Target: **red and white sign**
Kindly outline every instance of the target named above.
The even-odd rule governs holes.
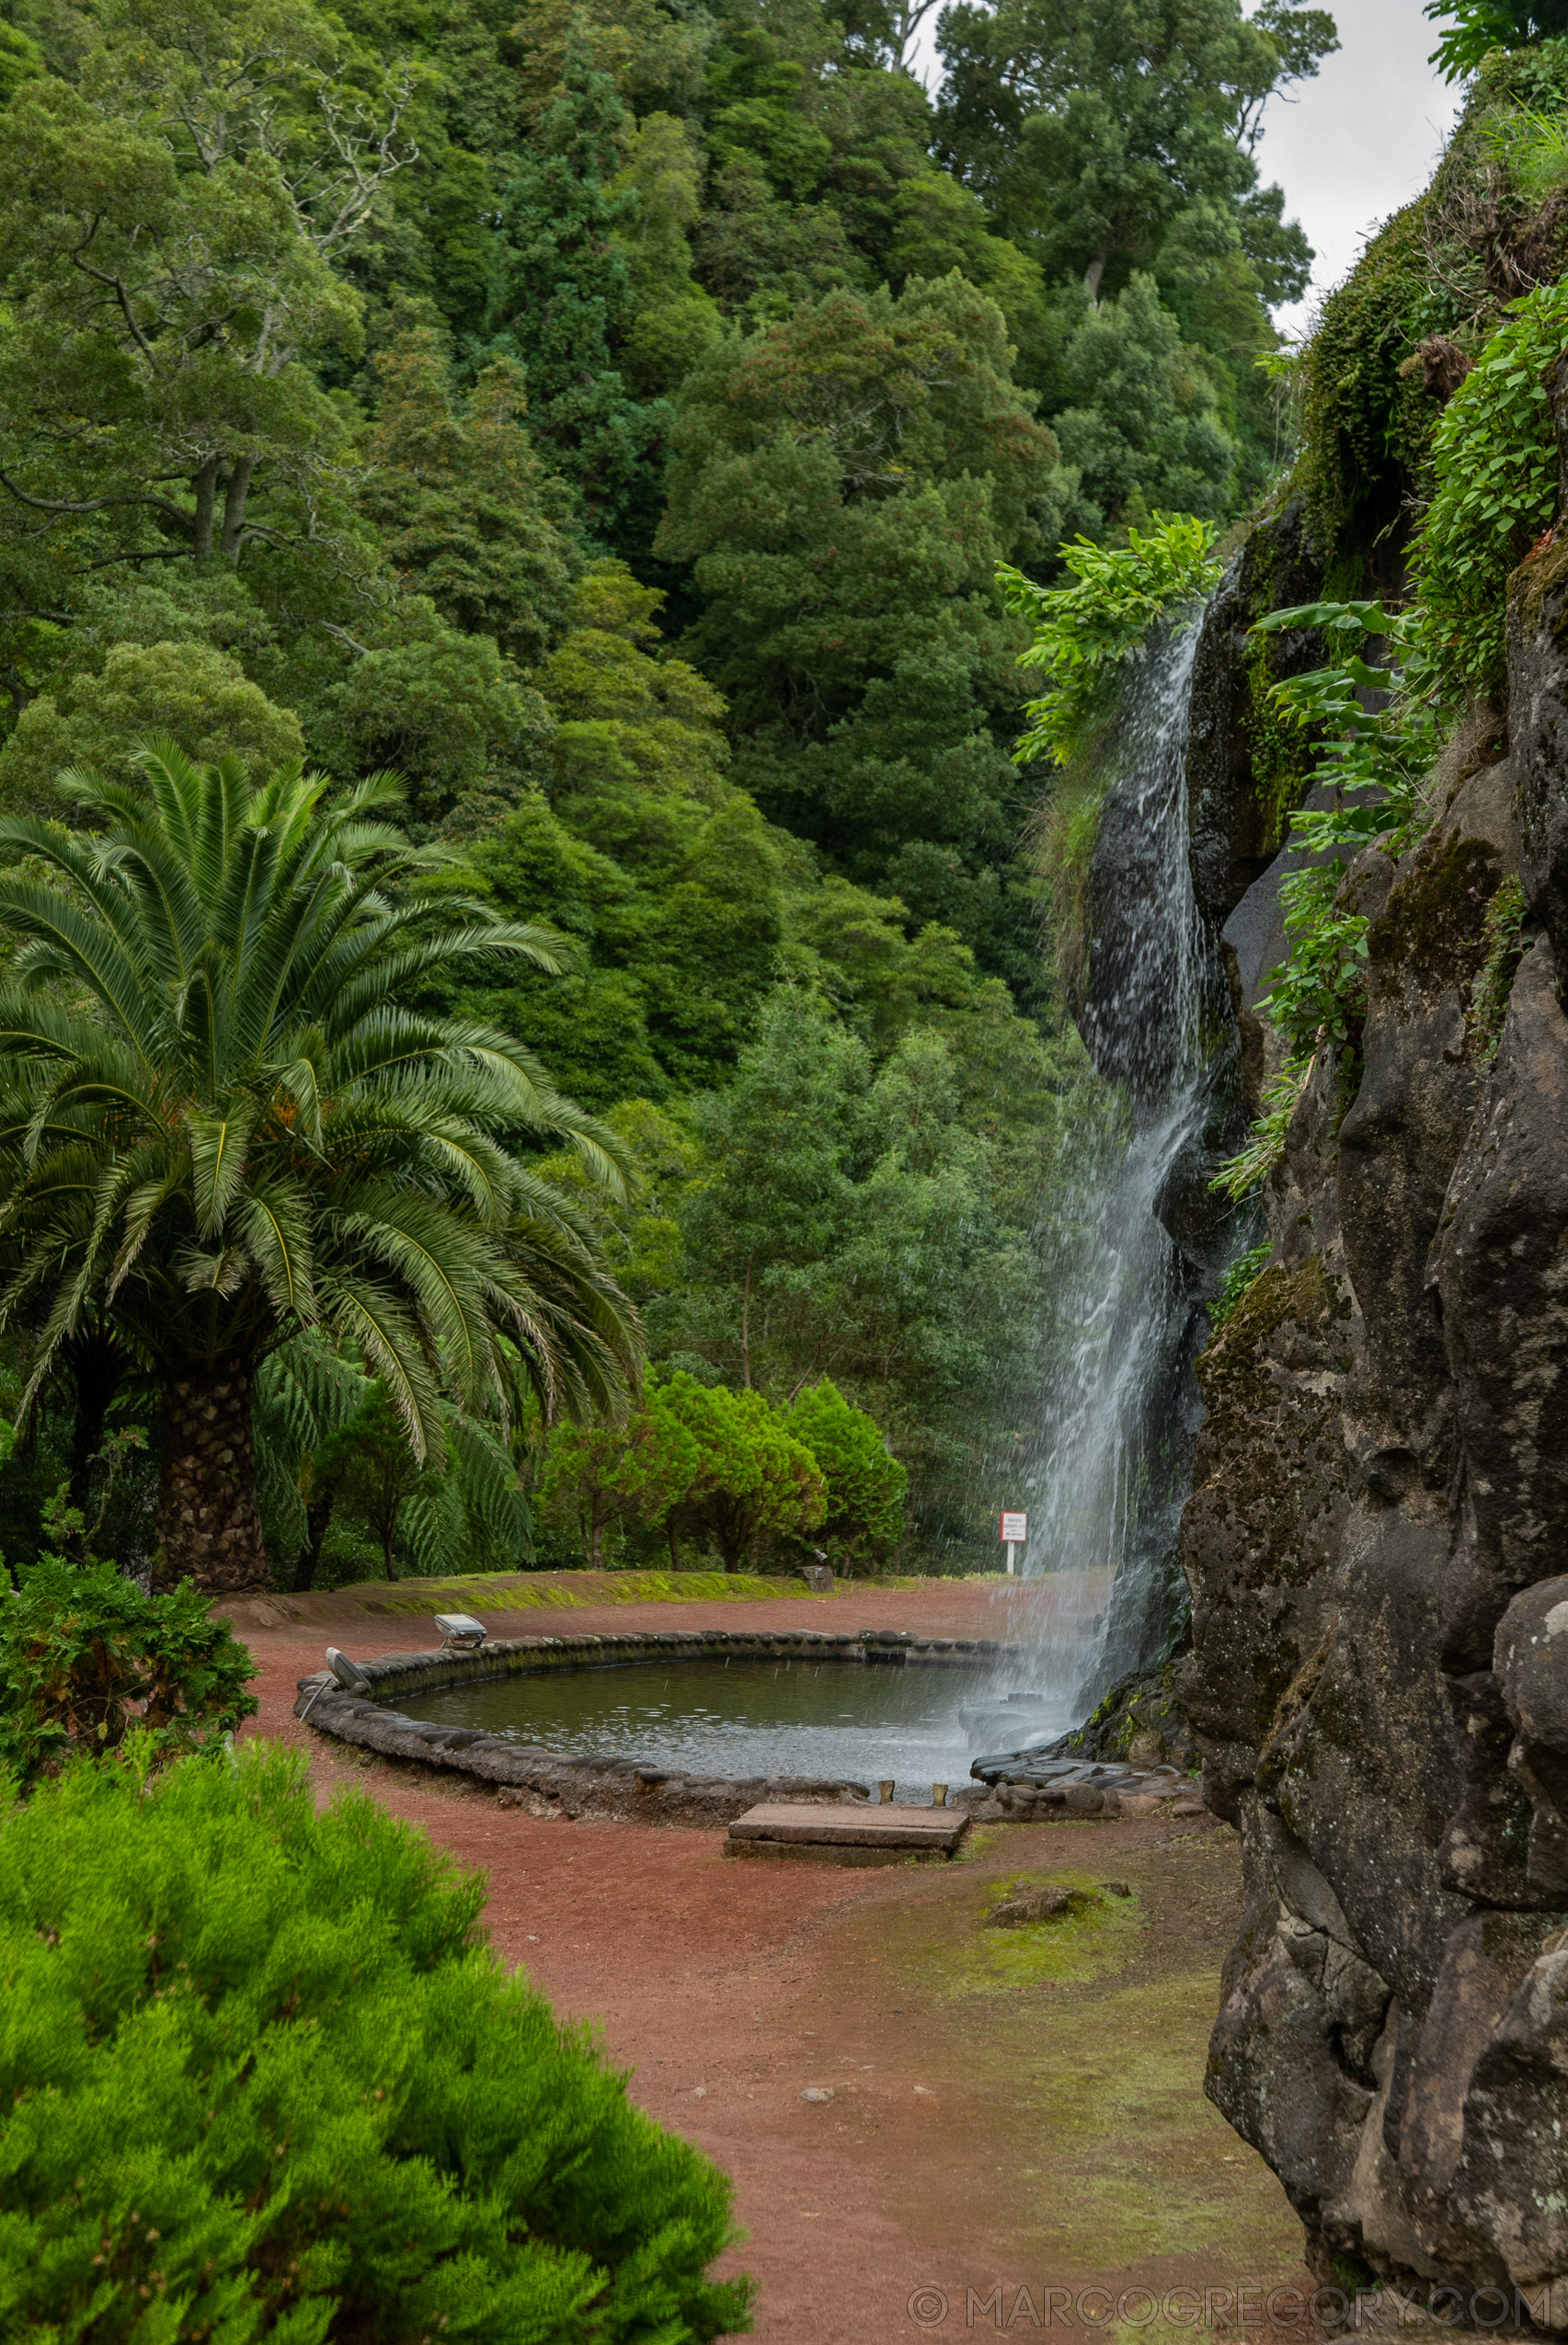
[[[1028,1520],[1026,1513],[1015,1513],[1004,1512],[1001,1519],[1001,1540],[1009,1545],[1025,1543],[1028,1536]]]

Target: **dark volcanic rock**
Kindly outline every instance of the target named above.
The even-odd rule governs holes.
[[[1348,2256],[1399,2282],[1524,2290],[1541,2321],[1568,2329],[1568,1032],[1557,972],[1568,965],[1568,555],[1546,552],[1519,572],[1511,595],[1511,751],[1498,761],[1494,718],[1479,716],[1432,784],[1443,813],[1425,841],[1398,863],[1369,850],[1350,875],[1370,920],[1368,1005],[1358,1052],[1315,1062],[1267,1200],[1275,1258],[1197,1364],[1207,1413],[1181,1536],[1193,1618],[1182,1699],[1203,1755],[1207,1799],[1242,1831],[1247,1902],[1211,2046],[1208,2093],[1276,2168],[1307,2227],[1315,2269]],[[1532,917],[1494,1056],[1475,1001],[1497,887],[1518,874]],[[1205,820],[1237,823],[1228,864],[1219,841],[1194,847],[1219,904],[1256,854],[1256,821],[1218,788]]]
[[[1194,887],[1200,916],[1219,929],[1279,851],[1279,815],[1265,805],[1254,774],[1256,705],[1253,677],[1260,653],[1247,632],[1265,614],[1312,601],[1322,593],[1322,573],[1307,533],[1303,501],[1298,498],[1256,528],[1228,571],[1207,615],[1194,669],[1188,779]],[[1314,630],[1299,629],[1273,639],[1268,670],[1276,680],[1314,668],[1322,662],[1322,637]]]
[[[1214,1811],[1237,1822],[1239,1792],[1253,1779],[1258,1756],[1299,1707],[1325,1655],[1334,1614],[1332,1581],[1355,1480],[1341,1428],[1344,1382],[1350,1357],[1352,1321],[1346,1291],[1315,1253],[1299,1270],[1273,1266],[1256,1282],[1198,1365],[1208,1413],[1199,1440],[1194,1493],[1183,1516],[1183,1560],[1193,1596],[1192,1649],[1182,1671],[1182,1705],[1205,1756],[1205,1794]]]

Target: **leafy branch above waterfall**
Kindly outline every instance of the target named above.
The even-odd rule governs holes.
[[[1214,525],[1189,515],[1157,515],[1148,530],[1129,527],[1125,546],[1103,547],[1082,536],[1060,549],[1061,564],[1073,584],[1041,588],[1007,565],[997,571],[1007,605],[1033,627],[1032,639],[1017,663],[1026,672],[1043,675],[1046,689],[1024,707],[1027,728],[1013,752],[1021,764],[1048,757],[1062,766],[1085,751],[1107,717],[1121,670],[1142,652],[1150,634],[1169,614],[1202,604],[1219,578]]]
[[[1148,528],[1129,527],[1125,544],[1104,547],[1082,537],[1059,550],[1068,582],[1039,586],[1009,566],[999,568],[998,582],[1008,605],[1032,630],[1017,666],[1044,682],[1044,690],[1024,705],[1027,728],[1013,749],[1020,767],[1050,764],[1047,785],[1034,825],[1040,864],[1050,895],[1052,938],[1058,978],[1070,1002],[1081,1001],[1087,956],[1087,887],[1102,807],[1115,778],[1113,737],[1125,683],[1162,628],[1196,623],[1219,576],[1214,525],[1190,515],[1158,515]]]

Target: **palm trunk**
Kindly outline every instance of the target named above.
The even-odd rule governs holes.
[[[161,1586],[190,1577],[201,1590],[223,1596],[272,1585],[256,1504],[251,1419],[254,1375],[248,1361],[229,1360],[206,1372],[168,1379],[163,1390],[163,1443],[155,1576]]]

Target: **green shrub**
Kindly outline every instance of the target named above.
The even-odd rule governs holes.
[[[1272,1251],[1272,1242],[1266,1239],[1241,1255],[1227,1269],[1222,1277],[1219,1296],[1209,1314],[1211,1329],[1218,1330],[1233,1312],[1246,1293],[1268,1265]]]
[[[477,1943],[483,1878],[460,1875],[415,1832],[359,1794],[316,1814],[302,1758],[258,1746],[231,1767],[182,1764],[143,1784],[132,1767],[71,1767],[0,1823],[0,1971],[8,1985],[0,2028],[0,2332],[18,2345],[135,2339],[135,2345],[680,2345],[746,2328],[750,2283],[704,2276],[731,2235],[727,2182],[697,2152],[637,2110],[584,2028],[558,2024],[542,1996]]]
[[[208,1599],[188,1580],[171,1592],[149,1596],[110,1563],[73,1564],[48,1554],[25,1576],[19,1594],[0,1602],[0,1766],[25,1785],[77,1752],[101,1756],[117,1751],[131,1730],[141,1729],[143,1753],[159,1759],[192,1750],[229,1731],[258,1706],[244,1687],[257,1673],[246,1649],[208,1609]]]
[[[1289,1124],[1302,1093],[1310,1067],[1310,1059],[1298,1058],[1288,1062],[1265,1088],[1260,1110],[1242,1150],[1223,1163],[1209,1187],[1239,1201],[1261,1188],[1284,1158]],[[1220,1316],[1227,1315],[1240,1295],[1231,1296],[1230,1283],[1239,1265],[1233,1265],[1222,1286]],[[1266,1265],[1267,1249],[1257,1272]]]
[[[818,1535],[828,1550],[852,1561],[883,1561],[904,1530],[909,1478],[905,1468],[890,1452],[880,1428],[869,1414],[845,1401],[830,1379],[825,1378],[801,1392],[784,1414],[787,1429],[808,1449],[825,1481],[825,1513]]]

